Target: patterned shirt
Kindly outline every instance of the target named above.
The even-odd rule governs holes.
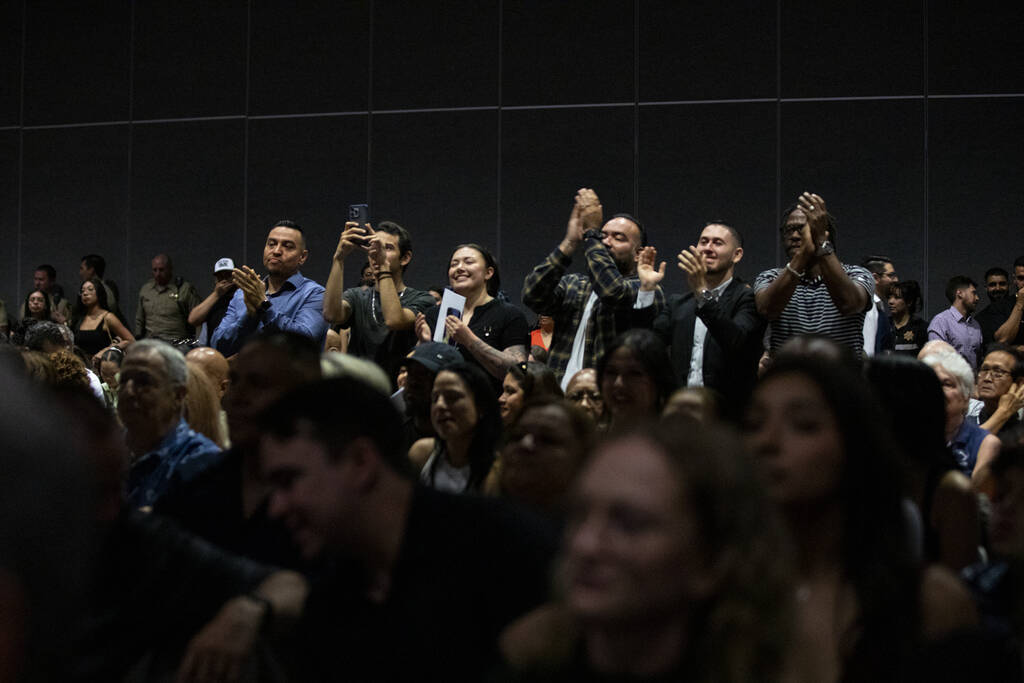
[[[773,353],[792,337],[799,335],[814,334],[827,337],[838,344],[848,346],[858,359],[863,356],[863,327],[865,311],[843,316],[836,308],[823,277],[802,278],[798,283],[789,301],[778,318],[770,322],[770,349]],[[841,264],[847,277],[866,291],[868,302],[872,301],[875,290],[874,278],[868,270],[860,266]],[[760,273],[754,283],[755,295],[765,289],[781,275],[783,268],[773,268]]]
[[[185,420],[181,419],[176,426],[154,449],[135,460],[128,474],[127,498],[132,507],[138,508],[152,505],[161,497],[177,485],[187,482],[208,467],[220,461],[224,455],[221,448],[207,437],[192,430]]]
[[[523,303],[537,314],[551,316],[554,320],[554,330],[549,351],[548,363],[561,383],[572,352],[575,337],[582,320],[584,309],[592,291],[597,294],[598,300],[586,325],[583,368],[593,368],[615,337],[633,326],[633,309],[640,286],[639,278],[635,274],[627,276],[620,272],[608,250],[599,239],[591,237],[585,240],[585,251],[587,275],[566,274],[572,259],[557,248],[525,278],[523,290]],[[665,302],[662,291],[659,286],[655,291],[654,316],[661,310]]]

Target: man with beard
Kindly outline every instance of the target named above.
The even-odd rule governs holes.
[[[941,312],[931,319],[928,329],[929,340],[942,340],[952,345],[967,361],[973,370],[977,370],[979,354],[982,346],[982,334],[980,326],[973,316],[978,299],[976,284],[968,276],[958,275],[951,278],[947,284],[945,294],[951,305],[949,309]]]
[[[982,329],[983,343],[988,344],[994,341],[1019,347],[1024,346],[1024,327],[1021,323],[1024,310],[1024,255],[1016,259],[1014,263],[1014,278],[1016,286],[1016,296],[1009,286],[1009,274],[1003,269],[998,267],[990,268],[985,274],[986,289],[991,303],[975,316]]]
[[[765,322],[757,312],[754,294],[749,285],[734,275],[734,267],[743,257],[742,237],[735,228],[720,222],[711,222],[704,227],[695,246],[682,250],[678,256],[678,266],[686,275],[690,291],[669,296],[667,307],[652,321],[652,328],[671,348],[671,357],[678,386],[706,386],[720,392],[725,399],[722,406],[729,411],[739,410],[755,384]]]
[[[553,317],[555,330],[549,351],[548,365],[553,369],[564,390],[570,378],[583,367],[595,367],[607,347],[616,336],[633,326],[634,306],[650,298],[654,309],[650,314],[657,315],[665,303],[660,286],[654,285],[652,291],[638,298],[641,282],[637,272],[638,256],[647,244],[646,232],[639,221],[628,214],[617,214],[600,228],[603,212],[596,192],[583,187],[577,193],[565,236],[557,248],[526,277],[523,290],[523,302],[536,313]],[[567,273],[573,255],[581,245],[585,248],[586,274]]]
[[[863,323],[866,311],[871,307],[875,284],[872,274],[863,267],[841,263],[835,251],[836,229],[834,220],[827,210],[823,199],[818,195],[805,192],[783,215],[781,238],[789,260],[784,268],[775,268],[760,273],[753,284],[758,311],[770,321],[770,349],[773,354],[790,338],[799,335],[814,334],[824,336],[850,349],[858,359],[863,355]]]

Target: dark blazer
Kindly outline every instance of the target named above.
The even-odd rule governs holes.
[[[671,358],[678,387],[686,386],[691,359],[695,322],[698,315],[707,327],[703,365],[704,385],[719,392],[725,399],[724,411],[727,416],[738,416],[756,383],[758,363],[762,352],[766,320],[757,313],[753,288],[735,276],[718,300],[707,303],[698,310],[693,292],[670,295],[665,309],[651,320],[651,327],[671,349]]]

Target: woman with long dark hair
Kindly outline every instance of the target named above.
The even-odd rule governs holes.
[[[409,458],[419,471],[421,481],[431,487],[454,492],[479,491],[494,462],[501,426],[497,403],[489,380],[482,370],[473,365],[460,363],[440,371],[435,378],[431,394],[431,422],[438,436],[419,439],[410,449]]]
[[[71,330],[74,332],[75,344],[91,357],[113,344],[120,342],[134,342],[135,338],[129,330],[109,311],[105,287],[99,278],[92,277],[82,283],[78,298],[72,310]]]
[[[748,444],[761,469],[768,494],[779,505],[796,544],[798,563],[797,623],[788,666],[795,679],[821,681],[912,681],[915,656],[926,642],[959,627],[971,625],[976,618],[970,598],[953,574],[936,566],[923,567],[917,557],[912,528],[905,513],[901,462],[881,413],[863,378],[845,366],[824,359],[780,357],[757,385],[745,423]]]

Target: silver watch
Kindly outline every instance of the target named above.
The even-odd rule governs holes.
[[[818,254],[821,256],[826,256],[835,253],[835,249],[833,245],[830,240],[826,240],[821,243],[818,249]]]

